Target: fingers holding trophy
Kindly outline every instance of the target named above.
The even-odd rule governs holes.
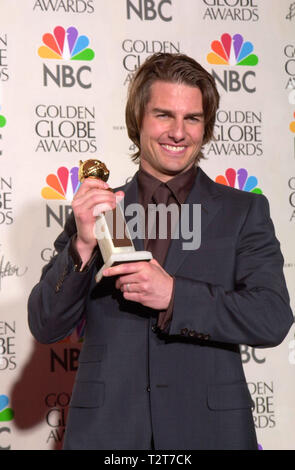
[[[99,214],[96,218],[94,229],[94,233],[98,243],[104,262],[104,264],[98,272],[96,276],[96,283],[101,280],[103,271],[107,268],[113,265],[137,261],[148,261],[152,259],[152,254],[147,251],[136,251],[125,220],[122,207],[118,203],[116,208]],[[87,178],[97,178],[102,179],[105,183],[108,179],[110,173],[105,164],[99,160],[95,159],[90,159],[83,162],[80,160],[79,175],[79,179],[81,183]]]

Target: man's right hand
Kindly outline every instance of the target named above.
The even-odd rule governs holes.
[[[76,248],[83,262],[83,266],[88,261],[91,256],[93,250],[97,243],[97,241],[94,235],[94,226],[97,216],[104,211],[115,209],[117,203],[124,197],[124,193],[121,191],[114,193],[110,190],[108,184],[99,179],[87,178],[81,185],[75,195],[72,202],[72,207],[75,218],[77,229],[77,233]]]

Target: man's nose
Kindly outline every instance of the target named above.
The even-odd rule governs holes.
[[[171,124],[170,128],[169,129],[169,137],[175,141],[176,143],[185,139],[185,124],[183,120],[181,119],[175,119]]]

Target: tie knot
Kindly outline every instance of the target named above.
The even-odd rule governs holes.
[[[163,204],[167,205],[169,197],[171,193],[170,189],[169,188],[165,183],[161,183],[157,188],[154,193],[152,197],[154,203],[155,202],[157,204],[163,203]]]

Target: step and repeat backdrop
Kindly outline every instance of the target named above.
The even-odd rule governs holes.
[[[216,119],[215,141],[205,147],[206,158],[200,165],[213,180],[247,191],[261,192],[269,199],[272,216],[285,260],[285,274],[294,310],[295,302],[295,2],[283,0],[0,0],[0,449],[61,449],[71,392],[83,339],[80,330],[59,344],[39,345],[31,336],[27,323],[27,298],[33,286],[38,282],[42,267],[55,255],[53,244],[71,210],[71,201],[78,187],[77,171],[80,159],[101,158],[111,171],[110,184],[114,186],[124,183],[138,169],[129,156],[135,149],[126,132],[124,110],[128,85],[134,72],[147,56],[155,52],[183,52],[193,57],[214,75],[222,100]],[[241,345],[241,352],[248,384],[253,401],[253,412],[260,449],[295,449],[295,330],[293,326],[284,342],[275,349],[256,349]]]

